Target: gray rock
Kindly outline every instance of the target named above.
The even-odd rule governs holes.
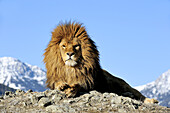
[[[141,101],[133,100],[132,101],[133,104],[142,105],[142,102]]]
[[[38,103],[39,99],[35,96],[37,95],[32,95],[31,97],[31,101],[33,104]]]
[[[49,112],[64,112],[63,108],[62,110],[58,105],[51,105],[47,107],[46,106],[46,111]]]
[[[141,107],[142,103],[141,101],[133,100],[132,99],[132,103],[135,109],[138,109],[140,105]]]
[[[62,97],[66,97],[66,95],[60,91],[56,90],[47,90],[44,92],[46,95],[46,96],[50,97],[57,94],[58,95]]]
[[[10,91],[5,91],[5,96],[8,96],[12,94],[12,92]]]
[[[105,98],[109,98],[110,96],[110,94],[108,93],[104,93],[103,96]]]
[[[14,95],[11,91],[6,91],[4,97],[3,98],[5,99],[13,97],[15,97],[15,93]]]
[[[3,96],[0,96],[0,99],[4,99]]]
[[[77,102],[73,99],[71,99],[67,101],[69,102],[67,103],[71,104]]]
[[[23,95],[25,92],[22,90],[21,89],[17,89],[15,92],[16,95]]]
[[[132,102],[132,99],[128,98],[130,97],[125,97],[123,98],[122,99],[122,104],[130,104],[131,106]]]
[[[127,113],[127,111],[123,109],[118,109],[118,112],[121,113]]]
[[[19,104],[20,100],[14,100],[10,103],[14,106],[16,105]]]
[[[56,104],[61,100],[62,100],[63,97],[57,94],[56,94],[52,96],[51,101],[55,103]]]
[[[159,112],[166,113],[170,112],[170,109],[168,108],[157,105],[151,104],[145,104],[140,101],[134,100],[130,98],[126,97],[118,96],[117,94],[111,93],[102,93],[95,91],[90,91],[90,93],[87,93],[75,98],[67,98],[64,96],[66,95],[61,92],[57,90],[47,90],[43,92],[35,92],[27,91],[24,95],[20,95],[20,94],[15,96],[12,92],[7,92],[5,96],[11,98],[6,98],[0,99],[0,113],[11,112],[24,112],[29,113],[27,112],[34,113],[57,112],[61,113],[65,112],[70,113],[87,113],[99,112],[104,113],[102,112],[114,113],[112,112],[118,113],[122,113],[127,112],[131,113],[148,112]]]
[[[43,92],[39,92],[41,93],[35,93],[34,96],[35,94],[39,101],[42,97],[46,97],[45,93]]]
[[[51,100],[50,102],[49,98],[46,98],[44,97],[40,99],[38,103],[38,106],[41,107],[46,107],[50,105],[51,105]]]
[[[27,104],[26,102],[22,102],[22,104],[24,107],[28,105]]]
[[[30,93],[34,91],[30,89],[25,93]]]
[[[94,104],[101,102],[101,100],[102,100],[100,96],[94,96],[91,98],[91,102]]]
[[[119,96],[117,94],[113,93],[109,93],[111,97]]]
[[[27,99],[23,104],[24,106],[28,106],[32,105],[31,99]],[[25,103],[25,104],[24,105],[24,103]],[[34,105],[35,105],[35,104],[34,103]]]
[[[121,104],[122,100],[122,97],[120,96],[115,96],[117,97],[113,97],[111,100],[111,104]]]
[[[77,111],[75,109],[71,108],[69,109],[69,113],[75,113]]]
[[[101,93],[100,93],[95,90],[91,91],[90,90],[90,94],[97,95],[101,95]]]
[[[65,106],[65,105],[61,107],[64,111],[65,112],[69,112],[70,107],[69,106]]]

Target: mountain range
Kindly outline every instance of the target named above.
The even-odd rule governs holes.
[[[10,57],[3,57],[1,58],[0,59],[0,84],[2,84],[11,88],[16,89],[20,89],[26,91],[30,89],[32,89],[34,91],[44,91],[46,89],[45,86],[46,76],[46,72],[38,67],[37,66],[33,66],[29,64],[21,62],[20,60]]]
[[[159,78],[152,82],[145,85],[140,86],[136,87],[135,88],[141,92],[141,93],[147,97],[152,98],[154,98],[158,100],[160,105],[170,107],[170,70],[169,70],[165,72],[160,76],[159,77]]]

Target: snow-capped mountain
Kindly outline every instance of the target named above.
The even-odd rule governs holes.
[[[168,71],[162,74],[157,80],[142,86],[134,87],[137,89],[144,95],[147,97],[152,98],[154,98],[158,100],[160,105],[161,105],[165,106],[170,107],[170,70],[168,70]]]
[[[46,72],[38,67],[36,66],[32,66],[26,63],[24,63],[17,59],[10,57],[1,57],[0,60],[0,83],[12,88],[17,89],[21,89],[25,91],[32,89],[34,91],[44,91],[45,89]]]

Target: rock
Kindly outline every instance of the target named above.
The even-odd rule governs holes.
[[[5,94],[5,96],[8,96],[12,94],[12,92],[10,91],[6,91]]]
[[[25,93],[30,93],[34,91],[30,89]]]
[[[31,102],[34,104],[38,103],[39,100],[34,94],[31,98]]]
[[[133,112],[131,113],[152,112],[159,112],[166,113],[170,112],[170,108],[165,107],[153,104],[145,104],[140,101],[135,100],[127,97],[119,96],[117,94],[111,93],[102,93],[95,91],[91,91],[88,93],[80,93],[83,94],[79,96],[74,98],[67,98],[61,91],[55,90],[47,90],[43,92],[32,92],[31,90],[24,93],[23,91],[19,90],[15,93],[10,92],[6,92],[2,99],[0,99],[0,113],[11,112],[27,112],[34,113],[39,112],[37,113],[43,112],[41,113],[50,112],[54,112],[61,113],[66,112],[73,113],[77,113],[81,112],[86,113],[100,112],[101,113],[106,112],[110,112],[110,113],[114,112],[118,113]]]
[[[109,99],[110,95],[109,93],[105,93],[104,92],[103,97],[106,98],[108,97]]]
[[[41,107],[48,107],[46,106],[51,105],[51,100],[50,102],[49,98],[46,98],[44,97],[40,99],[38,103],[38,106]]]
[[[15,92],[16,95],[23,95],[25,92],[22,90],[21,89],[17,89]]]
[[[90,90],[90,94],[97,95],[101,95],[101,93],[100,93],[95,90],[91,91]]]
[[[0,96],[0,99],[4,99],[3,96]]]
[[[94,104],[101,102],[102,98],[101,100],[100,96],[93,96],[91,99],[91,103]]]
[[[19,104],[20,100],[14,100],[11,102],[11,106],[12,104],[14,106]]]
[[[111,104],[121,104],[122,100],[122,97],[120,96],[115,96],[117,97],[113,97],[111,100]]]
[[[58,106],[56,105],[51,105],[47,107],[46,106],[46,111],[49,112],[63,112],[65,111]]]
[[[77,111],[75,109],[71,108],[69,109],[69,113],[75,113]]]
[[[10,98],[15,96],[15,94],[14,94],[10,91],[6,91],[4,97],[3,98],[5,99]]]
[[[66,97],[65,93],[60,92],[62,91],[54,90],[47,90],[44,92],[46,95],[46,96],[50,97],[57,94],[58,95],[62,97]]]
[[[32,105],[32,102],[30,98],[27,98],[23,100],[22,103],[23,106],[28,106]],[[34,103],[34,105],[35,105],[35,104]]]
[[[44,92],[39,92],[41,93],[37,93],[33,94],[38,98],[39,101],[42,97],[46,97],[46,96]]]
[[[118,109],[118,112],[121,113],[126,113],[128,112],[123,109]]]
[[[56,104],[61,100],[62,100],[63,97],[57,94],[56,94],[52,96],[51,101]]]
[[[110,93],[111,96],[113,97],[118,96],[118,95],[114,93]]]
[[[38,103],[38,102],[41,98],[46,97],[45,93],[43,92],[39,92],[41,93],[34,93],[31,97],[31,102],[34,104]]]
[[[138,109],[140,105],[141,107],[142,103],[142,102],[136,100],[132,100],[132,103],[135,109]]]

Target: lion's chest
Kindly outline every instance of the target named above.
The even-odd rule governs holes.
[[[73,85],[77,84],[81,86],[81,87],[85,89],[89,86],[93,86],[93,80],[92,76],[88,76],[85,69],[83,68],[81,68],[81,70],[78,68],[74,68],[66,66],[69,68],[59,68],[62,70],[59,70],[63,72],[61,72],[62,74],[63,75],[59,74],[61,76],[57,78],[60,78],[58,79],[63,78],[61,81],[63,81],[69,85]],[[58,81],[60,81],[59,79]]]
[[[73,84],[77,82],[78,84],[79,78],[81,75],[82,74],[78,73],[80,72],[73,68],[66,68],[65,71],[65,76],[64,74],[66,82],[69,84]]]

